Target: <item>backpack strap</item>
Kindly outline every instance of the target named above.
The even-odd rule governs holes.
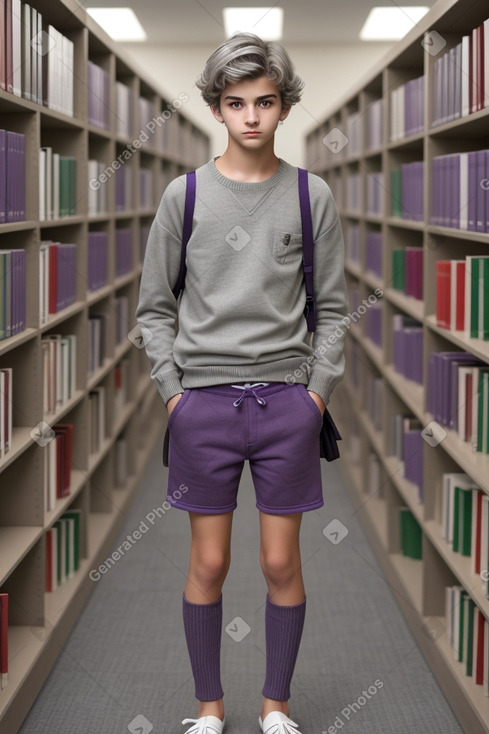
[[[177,299],[184,288],[186,272],[186,254],[187,244],[192,232],[193,215],[195,203],[196,189],[196,173],[195,170],[186,173],[186,193],[184,214],[180,268],[176,284],[173,290],[174,297]]]
[[[308,182],[308,170],[298,167],[298,181],[302,228],[303,250],[303,261],[306,292],[306,304],[304,310],[304,314],[306,318],[309,332],[314,332],[316,328],[315,309],[313,266],[314,250],[312,218]]]

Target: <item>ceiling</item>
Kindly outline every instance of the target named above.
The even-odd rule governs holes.
[[[425,5],[431,7],[436,0],[400,0],[396,2],[388,0],[283,0],[274,4],[264,4],[264,9],[278,5],[284,8],[284,33],[282,43],[290,44],[360,43],[358,34],[371,8],[376,5],[399,6]],[[225,40],[221,10],[232,3],[215,0],[138,0],[132,6],[148,36],[147,44],[196,45],[219,44]],[[83,0],[79,3],[86,7],[114,7],[131,5],[125,0]],[[239,0],[234,4],[241,7],[256,7],[260,5],[256,0]],[[255,32],[260,35],[258,25]]]

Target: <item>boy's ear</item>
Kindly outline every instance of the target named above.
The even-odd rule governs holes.
[[[210,106],[211,111],[213,115],[216,119],[217,120],[222,123],[223,121],[222,114],[221,116],[220,110],[212,106]]]
[[[292,105],[284,106],[286,105],[282,106],[282,111],[280,117],[280,121],[282,121],[286,119],[290,112]]]

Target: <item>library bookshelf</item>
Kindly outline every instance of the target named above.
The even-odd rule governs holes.
[[[0,341],[0,370],[11,370],[12,427],[9,450],[0,455],[0,593],[8,593],[8,682],[0,691],[0,730],[6,734],[17,732],[46,679],[94,586],[90,573],[110,554],[127,512],[138,491],[142,475],[156,441],[163,440],[166,416],[149,376],[149,364],[137,334],[135,315],[145,242],[165,186],[171,179],[208,161],[208,137],[184,115],[184,94],[174,101],[161,92],[89,17],[83,7],[71,0],[35,0],[29,5],[13,2],[13,59],[0,88],[0,128],[24,135],[25,186],[22,220],[0,222],[0,250],[25,250],[24,327]],[[67,512],[78,517],[78,567],[51,591],[47,591],[47,536]],[[74,258],[65,278],[74,288],[67,299],[62,280],[49,272],[49,289],[56,281],[60,300],[49,290],[41,319],[44,268],[41,257],[41,242],[74,244]],[[52,428],[61,424],[73,426],[66,487],[58,496],[53,477]],[[58,158],[73,159],[76,173],[64,174]],[[66,363],[60,359],[67,344],[76,344]],[[53,348],[57,362],[48,362],[50,343],[64,341]],[[71,206],[64,197],[65,188],[75,193]],[[41,148],[49,151],[49,164],[42,160]],[[8,90],[9,77],[21,88]],[[0,87],[5,68],[0,63]]]
[[[450,622],[447,612],[446,587],[458,585],[481,615],[487,633],[489,602],[480,577],[474,570],[472,559],[457,552],[444,535],[442,524],[443,475],[452,472],[465,474],[484,496],[489,495],[489,455],[461,437],[455,428],[444,425],[438,441],[421,439],[409,460],[398,454],[393,436],[396,415],[409,416],[417,422],[419,434],[435,421],[431,408],[430,354],[444,352],[467,352],[487,367],[489,363],[489,341],[470,337],[465,330],[441,327],[437,321],[437,261],[488,255],[489,230],[433,223],[438,189],[432,184],[435,158],[488,148],[489,112],[487,98],[472,110],[463,107],[470,90],[483,85],[460,55],[489,16],[485,1],[439,0],[417,26],[351,89],[338,102],[306,136],[306,162],[308,169],[325,179],[333,191],[342,220],[346,250],[345,272],[349,291],[350,321],[345,327],[346,377],[333,395],[331,410],[344,438],[341,463],[342,474],[386,578],[421,649],[465,732],[472,734],[489,733],[489,712],[487,651],[482,684],[475,684],[475,674],[469,675],[466,661],[458,659],[450,642]],[[396,362],[395,322],[399,317],[412,319],[421,335],[420,380],[401,373]],[[399,510],[407,506],[421,528],[421,559],[409,557],[402,551]],[[398,283],[394,257],[398,251],[420,255],[422,264],[413,276],[423,290],[415,297]],[[400,205],[395,173],[413,163],[418,165],[417,191],[403,182]],[[408,479],[408,462],[420,462],[423,474],[419,485]],[[489,34],[485,23],[485,83],[489,86]],[[460,215],[461,202],[455,198],[447,215]],[[457,188],[460,180],[448,171],[447,182]],[[380,289],[382,297],[367,299]],[[469,100],[475,103],[476,93],[471,90]]]

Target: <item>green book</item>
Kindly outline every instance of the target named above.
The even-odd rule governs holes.
[[[489,374],[486,368],[482,368],[479,372],[478,398],[477,403],[477,439],[476,450],[482,452],[489,453],[489,440],[488,436],[489,432],[489,428],[488,424],[489,418],[488,414],[489,390]]]
[[[391,215],[394,217],[402,217],[402,174],[401,169],[396,169],[391,171],[390,179],[391,187]]]
[[[459,663],[465,662],[467,658],[466,653],[467,632],[468,630],[466,616],[467,618],[467,611],[466,600],[469,596],[466,591],[463,591],[460,600],[460,613],[458,626],[459,630],[459,636],[458,659]]]
[[[465,609],[467,620],[467,638],[466,661],[466,676],[472,676],[473,672],[473,645],[474,623],[474,615],[475,603],[470,597],[465,602],[466,606]]]
[[[422,529],[412,512],[406,507],[399,507],[400,517],[401,549],[404,556],[416,559],[422,559]]]
[[[489,257],[484,257],[479,264],[480,268],[482,264],[482,312],[479,317],[481,322],[479,325],[483,340],[489,340]]]
[[[393,250],[392,255],[392,282],[393,288],[400,290],[403,292],[405,291],[405,251],[403,248],[398,250]]]
[[[470,284],[470,338],[478,338],[479,334],[479,257],[471,257]]]
[[[453,518],[453,539],[452,550],[455,552],[460,552],[460,498],[461,488],[455,485],[453,499],[454,505],[453,509],[454,513]]]
[[[459,507],[458,510],[458,550],[462,555],[471,556],[471,536],[472,514],[472,492],[473,488],[467,488],[455,487],[455,493],[458,498]]]
[[[79,568],[80,552],[80,535],[81,509],[73,509],[66,512],[61,516],[61,519],[73,519],[74,523],[74,569],[76,572]]]
[[[59,217],[66,217],[69,213],[69,158],[65,156],[60,156],[59,163]]]

